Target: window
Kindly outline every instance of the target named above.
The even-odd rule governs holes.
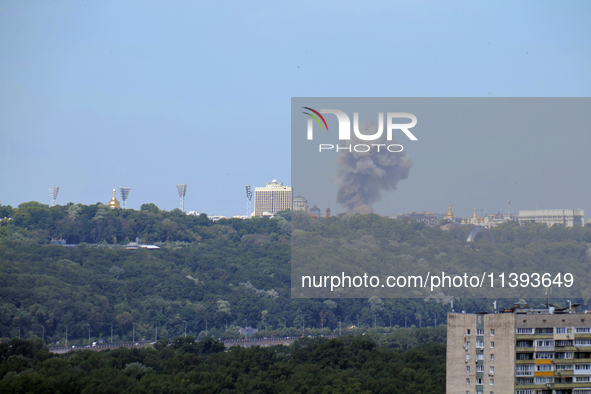
[[[541,372],[549,372],[554,370],[554,365],[550,364],[540,364],[536,365],[536,371]]]
[[[589,364],[575,364],[575,371],[587,371],[591,370],[591,365]]]
[[[490,336],[494,336],[494,329],[490,329]]]
[[[516,330],[516,334],[533,334],[534,330],[533,328],[517,328]]]
[[[550,352],[536,352],[534,358],[537,359],[553,359],[554,357],[554,353]]]
[[[470,354],[466,354],[466,360],[470,360]]]
[[[550,347],[554,346],[554,341],[550,340],[537,340],[536,343],[536,347]]]
[[[555,342],[555,346],[559,347],[562,346],[573,346],[573,340],[556,340]]]
[[[494,385],[494,379],[490,379],[490,385]]]
[[[531,365],[526,364],[522,365],[517,365],[516,368],[516,376],[533,376],[534,374],[534,365]]]
[[[484,367],[482,366],[477,366],[476,372],[482,372],[484,371]]]
[[[484,360],[484,355],[482,354],[477,354],[477,360]]]
[[[494,374],[494,368],[495,367],[491,366],[489,372],[490,374]]]
[[[466,378],[466,384],[470,384],[470,378]]]
[[[535,377],[535,384],[541,384],[554,383],[554,377]]]
[[[556,364],[555,367],[556,371],[568,370],[572,370],[573,369],[573,365],[571,364]]]
[[[484,346],[484,342],[482,341],[476,341],[476,347],[479,348],[483,348]]]
[[[494,361],[494,354],[490,354],[490,361]]]
[[[466,331],[466,335],[470,335],[470,329],[467,329]]]
[[[566,327],[557,328],[559,327],[555,328],[555,333],[558,334],[572,334],[572,328]]]
[[[574,345],[577,346],[591,346],[591,339],[575,339],[574,341]]]
[[[481,378],[476,378],[476,384],[478,385],[482,385],[483,383],[483,379]]]
[[[470,346],[470,341],[467,341],[466,348],[469,348]]]
[[[470,366],[466,366],[466,372],[470,372]]]
[[[589,382],[591,381],[589,376],[575,376],[574,378],[574,382],[581,383]]]
[[[575,329],[575,333],[591,333],[591,327],[578,327],[576,328]]]
[[[484,335],[484,329],[477,329],[477,335]]]
[[[492,340],[490,343],[490,348],[494,348],[494,343]]]
[[[516,390],[516,394],[535,394],[533,389],[527,389],[525,390]]]

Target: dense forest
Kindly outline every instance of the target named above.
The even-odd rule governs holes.
[[[437,394],[445,392],[445,346],[438,343],[420,344],[409,350],[392,349],[386,345],[379,345],[373,337],[367,336],[345,336],[330,340],[323,338],[303,338],[288,346],[242,348],[236,346],[224,352],[224,345],[210,338],[197,342],[191,337],[159,341],[153,347],[110,350],[99,352],[88,350],[61,355],[51,354],[41,340],[24,340],[14,339],[7,343],[0,343],[0,392],[23,393],[196,393],[377,393]]]
[[[0,246],[0,335],[1,339],[39,337],[52,344],[65,341],[67,332],[69,343],[86,343],[88,338],[110,340],[112,329],[114,341],[138,339],[173,338],[186,332],[196,337],[238,338],[238,327],[251,326],[259,329],[259,336],[299,335],[342,332],[361,334],[375,328],[382,332],[394,332],[400,327],[424,327],[444,324],[451,299],[444,297],[408,299],[370,298],[291,299],[290,277],[292,220],[311,233],[319,226],[328,226],[339,232],[339,221],[354,220],[389,237],[389,248],[396,248],[396,253],[412,263],[438,256],[451,263],[468,264],[477,249],[495,256],[501,253],[517,262],[539,259],[580,261],[582,270],[590,259],[591,228],[548,228],[544,225],[505,224],[492,230],[497,244],[495,252],[489,250],[486,240],[477,239],[472,248],[465,248],[466,227],[445,231],[412,221],[395,220],[372,215],[342,215],[316,222],[292,212],[282,212],[274,218],[230,219],[213,222],[205,216],[189,216],[177,209],[170,212],[158,209],[154,204],[144,204],[141,210],[108,209],[104,204],[53,206],[30,202],[16,208],[0,206]],[[492,311],[492,299],[454,299],[455,310]],[[138,237],[141,242],[159,245],[159,250],[127,250],[124,245]],[[48,244],[51,238],[64,239],[75,248]],[[518,299],[505,299],[499,305],[515,303]],[[578,300],[588,306],[588,298]]]

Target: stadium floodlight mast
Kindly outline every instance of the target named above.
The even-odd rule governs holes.
[[[56,201],[58,194],[59,190],[59,186],[54,186],[49,188],[49,191],[51,199],[51,207],[55,206],[56,205]]]
[[[178,184],[176,185],[180,200],[181,205],[181,209],[184,213],[184,200],[186,193],[187,188],[187,184]]]
[[[122,197],[123,205],[123,209],[126,209],[126,201],[130,192],[131,188],[129,187],[120,187],[121,199]]]
[[[246,185],[245,188],[246,195],[247,201],[247,217],[250,215],[251,211],[251,207],[252,193],[252,189],[251,185]]]

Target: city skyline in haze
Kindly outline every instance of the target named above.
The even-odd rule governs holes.
[[[99,4],[64,2],[46,4],[4,2],[0,4],[0,192],[1,204],[14,206],[30,200],[50,204],[49,187],[60,185],[57,204],[109,202],[113,188],[131,187],[127,207],[137,209],[146,202],[167,210],[180,207],[176,184],[188,183],[184,210],[229,216],[246,214],[245,185],[262,186],[274,179],[291,186],[290,145],[290,102],[293,97],[588,97],[591,90],[591,44],[591,27],[586,20],[591,4],[580,1],[566,3],[462,2],[437,3],[377,1],[370,4],[319,2],[288,4],[267,2],[235,3],[230,7],[212,3],[104,2]],[[506,210],[506,199],[512,200],[512,209],[581,208],[591,213],[587,130],[559,130],[555,136],[546,136],[561,152],[554,166],[543,165],[543,178],[531,164],[552,162],[554,151],[515,151],[535,130],[498,141],[475,130],[469,143],[451,141],[450,157],[444,162],[417,149],[409,154],[414,163],[407,180],[399,182],[398,189],[383,195],[383,203],[392,204],[393,213],[419,210],[445,212],[450,202],[459,216],[462,209]],[[482,173],[477,166],[461,166],[481,160],[484,151],[500,163],[509,158],[527,171],[513,173],[501,164],[499,173]],[[311,205],[340,210],[335,201],[310,201]],[[447,168],[455,181],[441,180],[432,174]],[[434,192],[423,191],[432,183]]]

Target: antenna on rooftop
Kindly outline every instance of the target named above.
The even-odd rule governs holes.
[[[122,197],[123,205],[123,209],[126,209],[126,201],[127,199],[131,188],[127,187],[120,187],[121,199]]]
[[[509,199],[507,200],[508,204],[508,213],[510,217],[510,205],[511,201]]]
[[[51,207],[55,206],[56,205],[56,201],[59,190],[59,186],[54,186],[49,188],[49,191],[51,199]]]
[[[184,213],[184,199],[186,194],[187,184],[178,184],[176,185],[180,199],[181,205],[181,209]]]
[[[247,217],[249,217],[251,210],[252,191],[251,185],[246,185],[245,188],[246,195],[247,201],[247,205],[246,203],[247,209]]]

